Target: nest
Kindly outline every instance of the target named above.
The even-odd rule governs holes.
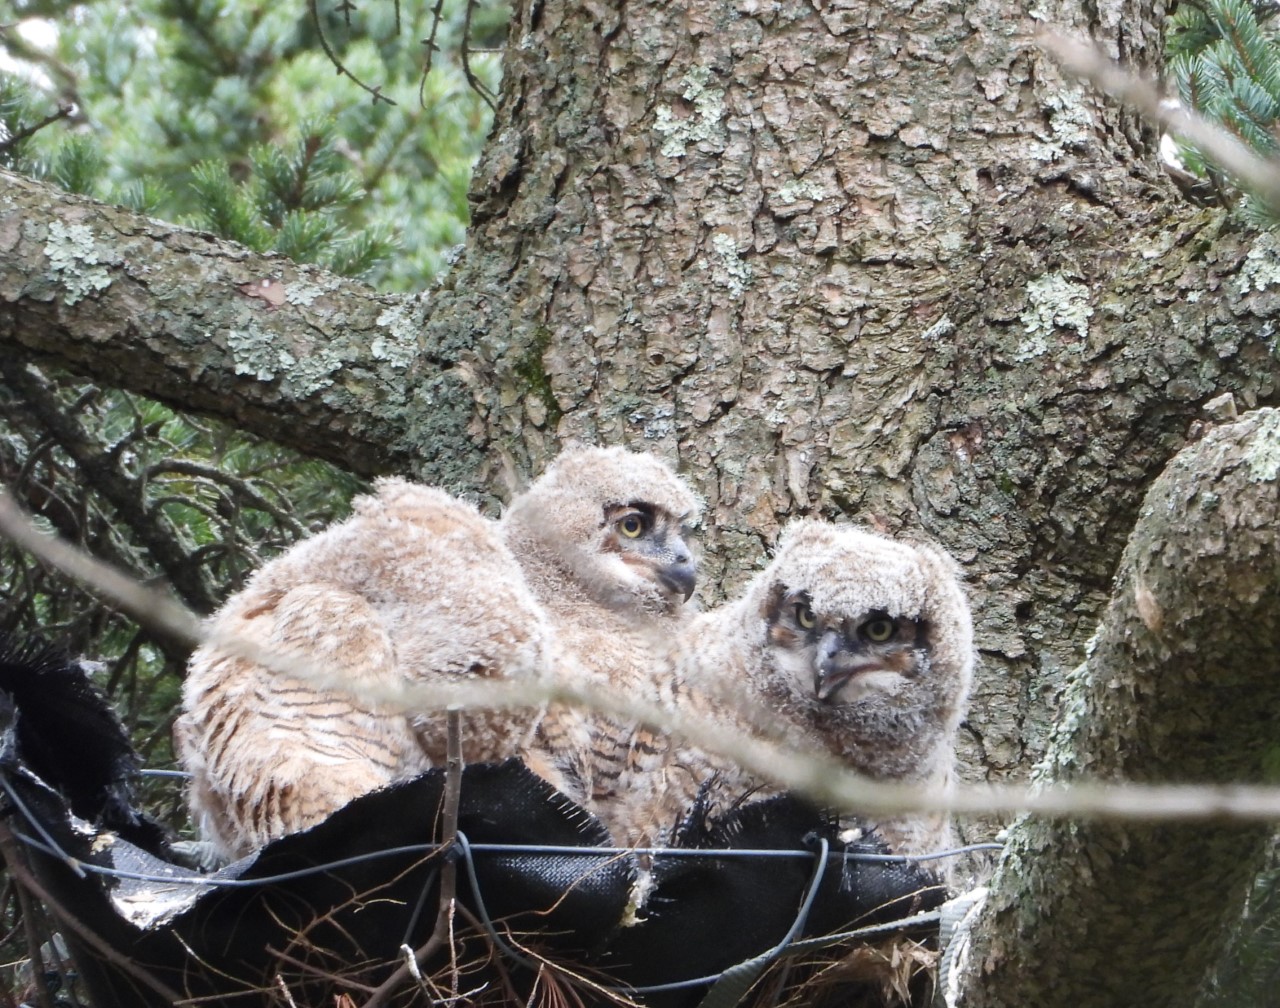
[[[312,829],[283,838],[211,875],[181,863],[156,825],[130,805],[126,778],[134,758],[109,718],[79,716],[102,702],[71,665],[50,676],[0,678],[0,784],[11,816],[0,828],[0,845],[13,878],[56,920],[90,1004],[157,1008],[182,1003],[239,1008],[247,1004],[309,1008],[407,1008],[418,1005],[693,1008],[763,1008],[782,1005],[926,1005],[942,885],[915,864],[889,858],[873,837],[846,845],[837,819],[801,800],[784,795],[741,806],[676,849],[644,852],[611,848],[605,827],[515,760],[431,772],[355,800]],[[79,725],[105,724],[98,746],[111,759],[76,761],[49,745],[67,715]],[[628,923],[642,872],[649,898],[640,920]],[[37,682],[40,706],[23,705],[21,682]],[[61,703],[49,701],[61,682],[66,688]]]

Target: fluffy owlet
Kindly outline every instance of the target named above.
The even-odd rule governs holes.
[[[540,478],[513,500],[500,522],[505,539],[522,567],[529,587],[546,612],[562,656],[556,660],[560,675],[580,676],[595,686],[656,701],[663,661],[671,636],[685,620],[695,581],[695,559],[685,539],[685,526],[701,509],[700,498],[659,458],[618,448],[575,448],[563,452]],[[548,714],[542,742],[566,772],[581,777],[582,788],[602,813],[627,786],[627,775],[652,747],[649,734],[605,716],[557,707]]]
[[[209,622],[213,639],[192,656],[174,736],[179,755],[192,775],[190,797],[194,818],[222,853],[238,857],[276,837],[316,824],[352,798],[445,762],[444,714],[405,715],[405,704],[386,703],[401,683],[463,681],[475,677],[519,678],[542,675],[549,666],[548,633],[542,612],[525,586],[518,565],[496,531],[473,507],[434,489],[389,478],[378,482],[374,495],[358,498],[352,518],[304,541],[263,567]],[[519,711],[467,710],[462,719],[463,752],[468,763],[520,755],[531,730]],[[284,658],[341,677],[341,688],[324,688],[239,657],[218,639],[229,635],[248,640]]]
[[[748,586],[741,598],[696,618],[675,642],[670,703],[794,749],[819,751],[872,778],[947,785],[953,772],[955,734],[964,712],[974,658],[970,614],[953,562],[936,550],[850,527],[805,520],[788,527],[772,562]],[[678,743],[668,752],[656,817],[638,800],[627,810],[624,831],[644,835],[668,830],[700,793],[713,812],[745,797],[778,791],[769,781],[752,777],[727,760]],[[914,815],[882,820],[874,825],[897,853],[922,853],[946,846],[951,833],[947,817]]]

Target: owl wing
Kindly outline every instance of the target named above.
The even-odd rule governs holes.
[[[666,843],[689,818],[714,818],[752,788],[755,782],[733,761],[680,734],[619,725],[620,740],[602,756],[613,791],[603,799],[597,796],[600,813],[620,841],[647,845]],[[735,648],[737,634],[728,632],[721,612],[698,614],[675,633],[666,653],[655,656],[648,691],[659,707],[682,716],[742,734],[759,735],[754,723],[738,706],[731,683],[737,682],[736,693],[742,693],[741,660]],[[602,748],[597,732],[596,749]]]
[[[389,681],[397,674],[395,648],[387,627],[365,597],[331,584],[305,583],[271,599],[256,600],[251,592],[241,596],[214,624],[214,641],[194,654],[184,689],[184,713],[175,728],[176,747],[192,775],[191,804],[203,831],[226,852],[238,856],[279,836],[315,825],[350,800],[429,766],[406,716],[361,699],[357,684]],[[339,671],[353,689],[326,689],[222,650],[227,635],[264,646],[285,663],[296,662],[323,675]]]
[[[524,584],[521,569],[495,529],[475,508],[438,490],[394,479],[380,481],[376,493],[356,500],[353,518],[299,544],[261,569],[212,621],[213,641],[193,656],[177,738],[180,754],[194,776],[190,801],[207,834],[234,853],[319,821],[355,796],[444,762],[448,746],[446,716],[420,687],[489,680],[497,682],[534,680],[550,671],[546,617]],[[468,762],[489,762],[527,754],[536,721],[524,709],[468,708],[462,718],[463,757]],[[282,658],[284,669],[259,665],[225,642],[242,638]],[[287,668],[293,661],[338,682],[318,684]],[[572,785],[547,763],[543,774],[562,791]]]

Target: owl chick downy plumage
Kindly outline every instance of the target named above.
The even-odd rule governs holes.
[[[939,551],[850,527],[803,519],[786,529],[772,563],[754,578],[740,598],[693,620],[675,643],[669,703],[760,737],[771,737],[789,749],[823,753],[872,778],[946,786],[953,772],[955,738],[970,686],[974,656],[970,612],[953,562]],[[623,829],[635,834],[671,826],[701,792],[714,811],[746,796],[776,793],[774,782],[745,773],[730,760],[679,743],[671,747],[656,803],[630,802]],[[951,833],[946,815],[913,815],[883,819],[873,825],[898,853],[923,853],[946,845]]]
[[[240,856],[270,840],[321,821],[352,798],[444,762],[446,745],[443,713],[414,716],[392,699],[399,683],[463,681],[480,677],[527,678],[549,669],[548,632],[542,611],[526,588],[519,567],[494,527],[471,506],[437,490],[393,478],[378,482],[375,494],[357,499],[352,518],[300,543],[262,568],[210,621],[211,641],[193,655],[183,693],[183,712],[175,727],[176,749],[191,775],[190,799],[195,820],[224,855]],[[475,709],[463,713],[463,757],[470,763],[520,754],[532,730],[521,711]],[[327,689],[239,657],[221,641],[236,636],[342,680],[341,688]]]
[[[695,559],[685,538],[685,524],[697,516],[702,502],[689,486],[656,456],[614,448],[572,448],[561,454],[540,478],[514,500],[500,521],[505,540],[520,563],[531,590],[547,614],[562,656],[557,662],[560,676],[581,676],[586,683],[626,695],[638,695],[655,702],[669,640],[691,611],[686,603],[695,585]],[[652,754],[651,735],[620,719],[556,706],[548,715],[542,742],[567,773],[578,775],[597,812],[603,812],[624,789],[637,760]]]

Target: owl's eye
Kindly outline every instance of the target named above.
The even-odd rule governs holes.
[[[642,516],[637,514],[628,514],[619,520],[617,526],[623,535],[632,539],[639,538],[644,531],[645,527],[645,523]]]
[[[797,623],[804,629],[812,629],[816,624],[816,617],[812,609],[807,603],[800,602],[795,604],[795,615]]]
[[[862,631],[869,640],[878,643],[889,641],[896,634],[897,628],[895,621],[883,617],[870,620],[863,624]]]

